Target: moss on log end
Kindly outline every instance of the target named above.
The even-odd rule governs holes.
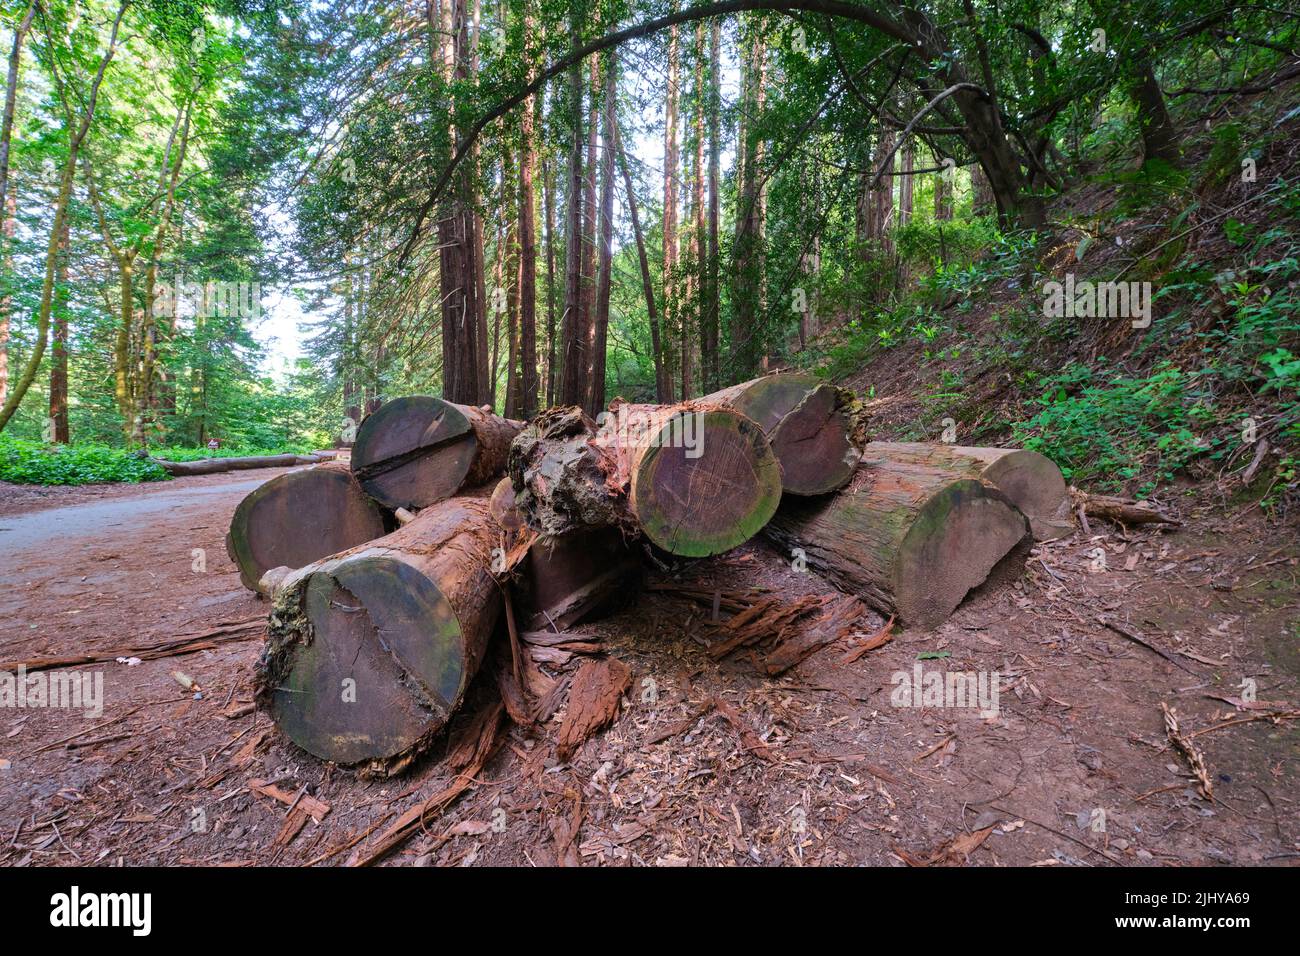
[[[256,672],[257,699],[288,737],[310,754],[376,777],[400,772],[427,749],[460,703],[481,661],[502,607],[500,589],[491,572],[492,551],[507,536],[491,517],[487,498],[456,498],[430,506],[400,530],[364,546],[302,568],[284,582],[276,594],[267,645]]]

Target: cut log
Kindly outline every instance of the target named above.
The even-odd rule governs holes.
[[[383,514],[344,467],[332,462],[317,467],[276,476],[247,495],[236,508],[226,538],[227,552],[238,567],[242,583],[251,591],[261,591],[259,583],[268,570],[281,566],[299,568],[321,558],[378,538],[386,532]]]
[[[700,402],[732,408],[754,421],[763,429],[782,468],[783,492],[797,495],[820,495],[839,489],[849,482],[860,459],[866,437],[865,417],[851,392],[822,382],[814,375],[802,373],[779,373],[732,386],[704,397]]]
[[[279,587],[270,619],[268,643],[256,670],[256,699],[289,738],[309,753],[337,764],[358,767],[362,775],[385,776],[399,772],[428,747],[456,709],[481,662],[502,607],[501,591],[491,572],[495,549],[510,538],[490,516],[488,499],[460,497],[433,504],[400,530],[370,543],[300,569]]]
[[[617,527],[577,531],[557,537],[536,537],[514,578],[526,631],[562,630],[586,619],[614,610],[637,592],[641,570],[640,560]],[[490,499],[493,516],[504,529],[517,530],[524,527],[523,518],[514,503],[513,489],[508,478],[499,483]]]
[[[268,468],[315,464],[325,459],[314,454],[310,455],[282,454],[284,455],[200,459],[195,461],[179,462],[160,459],[151,459],[174,477],[179,477],[219,473],[236,470]]]
[[[352,449],[351,466],[366,492],[389,508],[419,509],[455,495],[462,487],[483,484],[504,470],[510,442],[524,424],[491,414],[490,410],[454,404],[432,396],[409,396],[389,402],[365,419],[359,429]]]
[[[781,469],[760,426],[735,410],[699,403],[665,406],[635,405],[615,400],[599,426],[575,407],[553,409],[536,418],[513,443],[509,467],[517,504],[529,526],[549,537],[606,527],[621,528],[629,537],[640,532],[661,549],[679,556],[700,557],[721,553],[742,544],[759,531],[774,513],[781,497]]]
[[[1066,484],[1059,469],[1051,460],[1036,452],[1020,449],[957,446],[945,444],[874,442],[866,446],[866,459],[883,458],[947,470],[991,484],[999,490],[1028,517],[1035,539],[1042,540],[1060,537],[1072,530]]]
[[[863,463],[848,488],[831,499],[819,501],[788,499],[768,527],[766,533],[788,553],[803,558],[844,592],[858,596],[867,603],[909,626],[932,628],[943,622],[973,589],[1014,579],[1020,574],[1033,540],[1025,517],[1000,491],[973,479],[956,477],[950,472],[907,463],[879,460]]]

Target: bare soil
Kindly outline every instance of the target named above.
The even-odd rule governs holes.
[[[1268,528],[1253,509],[1235,517],[1188,497],[1180,530],[1132,532],[1100,525],[1038,548],[1015,586],[972,599],[936,632],[903,631],[851,664],[845,652],[884,623],[876,618],[778,678],[768,678],[745,650],[715,663],[705,650],[718,636],[711,609],[670,593],[645,592],[615,616],[580,627],[634,673],[618,717],[563,763],[554,756],[558,720],[528,730],[508,725],[494,755],[463,793],[384,860],[392,864],[721,864],[725,865],[932,864],[1081,866],[1294,863],[1300,859],[1300,723],[1275,716],[1300,707],[1300,540],[1294,527]],[[97,719],[64,709],[0,709],[0,863],[6,864],[340,864],[360,858],[391,822],[453,779],[438,749],[403,778],[372,782],[321,764],[279,736],[264,715],[246,711],[261,633],[255,629],[213,637],[214,647],[182,656],[75,668],[104,674],[104,709]],[[112,651],[257,619],[267,605],[242,589],[222,542],[231,513],[244,493],[277,470],[108,489],[66,489],[20,498],[0,489],[0,659]],[[678,579],[731,596],[824,594],[830,589],[760,542],[720,559],[681,567]],[[998,671],[1001,691],[996,717],[971,708],[894,706],[893,674],[927,671]],[[310,795],[330,809],[287,841],[282,831],[290,807],[248,787],[254,780],[301,802]],[[1213,791],[1210,800],[1165,731],[1163,702],[1204,758]],[[448,733],[454,741],[496,693],[486,675]],[[1175,663],[1098,622],[1102,614],[1166,653]],[[1255,709],[1233,706],[1247,677],[1257,685]],[[545,668],[563,679],[585,658]],[[27,518],[38,517],[47,534],[32,537]],[[1097,547],[1106,551],[1106,570],[1095,570]],[[182,688],[175,671],[196,682],[199,690]],[[741,717],[738,727],[710,702]]]

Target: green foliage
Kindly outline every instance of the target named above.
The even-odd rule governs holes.
[[[50,446],[0,434],[0,480],[15,483],[47,485],[75,485],[103,482],[140,482],[166,480],[170,477],[161,466],[139,455],[101,445]]]
[[[1187,372],[1166,361],[1145,377],[1092,369],[1076,363],[1043,381],[1044,391],[1036,403],[1039,410],[1031,419],[1013,424],[1013,443],[1042,453],[1057,463],[1069,481],[1090,481],[1102,487],[1118,488],[1139,474],[1150,473],[1156,478],[1139,489],[1139,494],[1149,494],[1155,483],[1169,481],[1177,471],[1224,439],[1205,440],[1206,429],[1219,423],[1213,396],[1203,376]]]

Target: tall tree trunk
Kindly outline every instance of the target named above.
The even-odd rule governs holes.
[[[494,402],[494,380],[488,375],[487,302],[485,283],[485,260],[482,216],[478,213],[476,191],[479,178],[479,157],[476,143],[469,180],[465,190],[473,239],[472,248],[472,272],[475,296],[475,314],[477,322],[477,370],[478,388],[477,405]],[[469,33],[468,64],[468,77],[477,88],[479,69],[479,49],[481,10],[481,0],[473,0]],[[477,109],[477,99],[473,104]]]
[[[588,62],[587,94],[588,98],[586,154],[584,173],[582,255],[581,259],[582,285],[580,333],[583,337],[587,366],[584,370],[584,394],[580,404],[585,408],[590,397],[592,368],[595,350],[594,342],[596,313],[596,253],[599,210],[597,206],[598,146],[600,99],[599,57],[592,56]]]
[[[21,62],[22,49],[38,6],[33,2],[29,7],[23,19],[15,29],[11,50],[8,61],[8,67],[2,120],[0,120],[0,209],[6,208],[9,194],[10,149],[16,108],[16,100]]]
[[[0,208],[4,214],[3,235],[3,250],[0,257],[7,278],[12,272],[12,242],[16,226],[16,200],[10,189],[10,150],[23,45],[37,8],[32,2],[23,19],[15,29],[9,60],[2,121],[0,125]],[[8,348],[10,336],[12,297],[7,290],[0,304],[0,406],[7,400],[9,383]]]
[[[671,386],[667,379],[661,337],[659,312],[656,303],[648,258],[632,181],[628,167],[626,155],[620,141],[618,154],[638,256],[643,290],[646,301],[651,337],[656,389],[656,403],[663,404],[670,401]]]
[[[520,130],[521,150],[518,199],[519,269],[519,347],[520,377],[519,416],[530,420],[538,411],[538,375],[536,337],[536,249],[534,175],[536,164],[536,146],[534,140],[534,111],[540,101],[531,98],[523,104]],[[524,16],[524,34],[531,34],[531,7],[526,2]]]
[[[549,158],[543,158],[543,191],[546,238],[547,342],[545,405],[550,408],[555,404],[557,377],[556,317],[555,302],[555,194],[554,167]]]
[[[0,303],[0,407],[7,401],[9,387],[9,347],[13,301],[10,285],[13,272],[12,242],[16,231],[16,214],[17,210],[16,191],[16,184],[11,183],[7,193],[4,211],[3,230],[3,255],[0,259],[4,273],[5,287]]]
[[[567,179],[566,247],[565,262],[566,278],[561,343],[561,371],[558,404],[582,406],[585,398],[588,359],[582,317],[583,286],[582,275],[584,218],[583,213],[583,155],[585,143],[583,105],[583,79],[581,65],[576,62],[570,71],[568,107],[571,139]],[[574,45],[578,44],[582,33],[582,12],[579,4],[573,4],[570,27]]]
[[[678,148],[679,70],[679,33],[677,25],[669,29],[665,109],[665,125],[663,179],[662,246],[663,308],[666,372],[671,394],[677,352],[672,345],[681,334],[678,328],[681,310],[676,289],[677,273],[679,256],[677,230],[678,216],[678,190],[677,173],[679,158]],[[674,0],[671,10],[676,11],[678,4]]]
[[[721,141],[720,130],[721,114],[720,75],[721,21],[715,18],[711,24],[709,71],[708,125],[709,129],[708,212],[708,238],[707,261],[704,272],[706,279],[706,293],[702,314],[707,352],[703,372],[705,393],[721,388],[720,338],[719,237],[720,197],[719,192]]]
[[[605,409],[606,353],[612,283],[612,244],[614,189],[614,159],[618,146],[616,117],[617,109],[617,56],[611,52],[605,66],[602,127],[602,151],[600,159],[601,190],[599,224],[599,241],[594,328],[591,362],[591,379],[587,409],[590,415],[595,416]]]
[[[740,145],[735,239],[733,258],[733,315],[730,342],[732,370],[729,379],[750,379],[758,371],[764,348],[759,326],[763,309],[763,275],[764,213],[762,175],[763,148],[757,125],[764,104],[766,76],[766,51],[759,20],[755,18],[744,29],[748,35],[742,39],[742,109],[743,125]]]
[[[53,314],[53,329],[49,389],[49,417],[51,424],[51,441],[65,445],[70,442],[68,412],[68,356],[67,352],[69,325],[68,308],[69,299],[68,280],[69,240],[69,223],[65,220],[60,241],[59,257],[56,274]]]
[[[35,379],[47,346],[53,305],[53,295],[60,240],[67,214],[79,153],[93,119],[99,91],[108,66],[116,52],[119,30],[128,3],[124,0],[119,7],[112,25],[107,49],[100,61],[96,74],[84,99],[82,111],[75,129],[71,127],[73,120],[70,106],[65,102],[66,115],[69,126],[68,148],[54,207],[50,232],[45,255],[45,270],[33,349],[24,370],[0,411],[0,432],[6,427]],[[64,92],[60,83],[60,94]]]
[[[910,134],[902,148],[902,157],[901,166],[902,180],[900,187],[898,218],[898,226],[905,226],[910,222],[913,211],[914,179],[913,171],[914,167],[914,147],[912,138]]]
[[[872,213],[874,237],[878,240],[882,254],[890,257],[894,251],[890,231],[893,226],[893,203],[894,137],[892,132],[882,127],[880,133],[879,145],[880,161],[887,168],[872,196]]]
[[[698,345],[698,362],[702,378],[708,352],[708,333],[704,318],[706,294],[707,218],[705,198],[706,161],[705,156],[707,101],[706,73],[708,64],[707,53],[707,26],[703,20],[697,22],[693,51],[695,80],[692,127],[693,153],[692,157],[691,208],[693,214],[691,268],[688,276],[689,294],[687,314],[694,318],[698,340],[684,330],[683,368],[691,374],[684,374],[682,400],[689,399],[694,376],[695,350],[686,344]]]
[[[476,162],[464,164],[458,176],[455,192],[439,224],[440,261],[443,311],[443,395],[447,400],[476,406],[485,402],[488,388],[486,376],[479,376],[486,366],[488,343],[485,336],[486,314],[478,293],[482,263],[475,251],[479,245],[473,204]],[[470,16],[466,0],[448,0],[444,5],[444,25],[450,28],[446,37],[455,80],[468,81],[471,75]],[[454,138],[458,140],[464,131],[454,130]]]
[[[952,174],[946,169],[934,174],[934,217],[936,221],[947,221],[952,219],[952,186],[949,178]]]

